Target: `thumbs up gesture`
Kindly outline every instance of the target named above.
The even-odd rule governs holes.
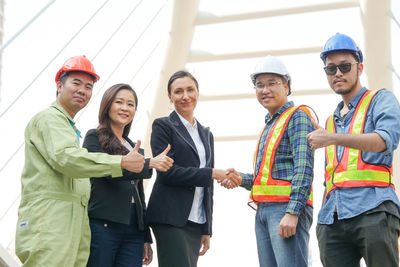
[[[314,150],[334,144],[333,139],[334,141],[334,134],[331,133],[326,130],[319,125],[312,119],[311,121],[313,126],[316,129],[308,134],[307,135],[307,139],[312,149]]]
[[[141,145],[141,141],[139,140],[138,140],[134,148],[126,155],[122,157],[121,166],[124,169],[128,170],[132,172],[139,173],[141,172],[144,166],[145,160],[144,156],[142,155],[138,152]]]
[[[164,172],[169,170],[172,166],[174,162],[171,158],[167,156],[167,155],[171,148],[170,144],[168,144],[168,145],[164,151],[157,156],[153,158],[150,159],[149,166],[151,168],[155,168],[156,170]]]

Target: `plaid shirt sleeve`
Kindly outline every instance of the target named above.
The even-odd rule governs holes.
[[[287,206],[286,212],[291,214],[300,215],[304,208],[311,192],[311,187],[313,179],[314,154],[307,140],[306,135],[310,132],[314,130],[309,117],[304,111],[298,110],[293,115],[288,124],[287,130],[290,144],[293,155],[293,174],[290,197],[290,200]]]
[[[245,188],[246,189],[250,191],[253,185],[253,174],[247,173],[240,173],[241,179],[242,177],[242,181],[240,185],[240,186]]]

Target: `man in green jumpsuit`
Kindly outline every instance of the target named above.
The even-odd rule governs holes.
[[[18,220],[16,234],[16,253],[25,266],[44,267],[48,266],[55,267],[69,266],[74,267],[86,266],[90,248],[90,231],[87,213],[87,206],[90,193],[90,183],[88,177],[122,176],[122,168],[134,172],[140,172],[144,165],[144,157],[138,153],[140,143],[126,156],[111,155],[100,153],[90,153],[85,149],[79,146],[80,133],[75,126],[73,119],[77,112],[86,106],[91,97],[93,85],[100,77],[95,73],[92,63],[84,56],[77,56],[67,60],[56,75],[57,93],[57,100],[50,107],[34,116],[28,124],[25,131],[25,164],[21,178],[22,187],[21,200],[18,212]]]

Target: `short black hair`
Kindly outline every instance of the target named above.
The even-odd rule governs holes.
[[[94,82],[96,79],[96,77],[89,73],[81,71],[71,71],[67,72],[62,72],[58,81],[59,81],[64,84],[67,78],[70,74],[77,73],[83,73],[89,75],[92,79]]]
[[[93,80],[94,82],[96,79],[97,78],[92,75],[88,73],[80,71],[73,71],[65,72],[65,71],[59,76],[61,77],[57,80],[60,82],[64,85],[69,75],[75,73],[84,73],[89,75]],[[56,98],[58,95],[58,89],[56,92]]]

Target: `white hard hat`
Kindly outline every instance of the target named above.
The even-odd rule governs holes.
[[[256,78],[259,74],[264,74],[268,73],[275,74],[282,76],[288,83],[290,89],[290,82],[291,78],[283,62],[276,57],[272,56],[269,55],[261,60],[257,63],[254,69],[254,71],[250,76],[253,83],[254,84],[255,84]]]

